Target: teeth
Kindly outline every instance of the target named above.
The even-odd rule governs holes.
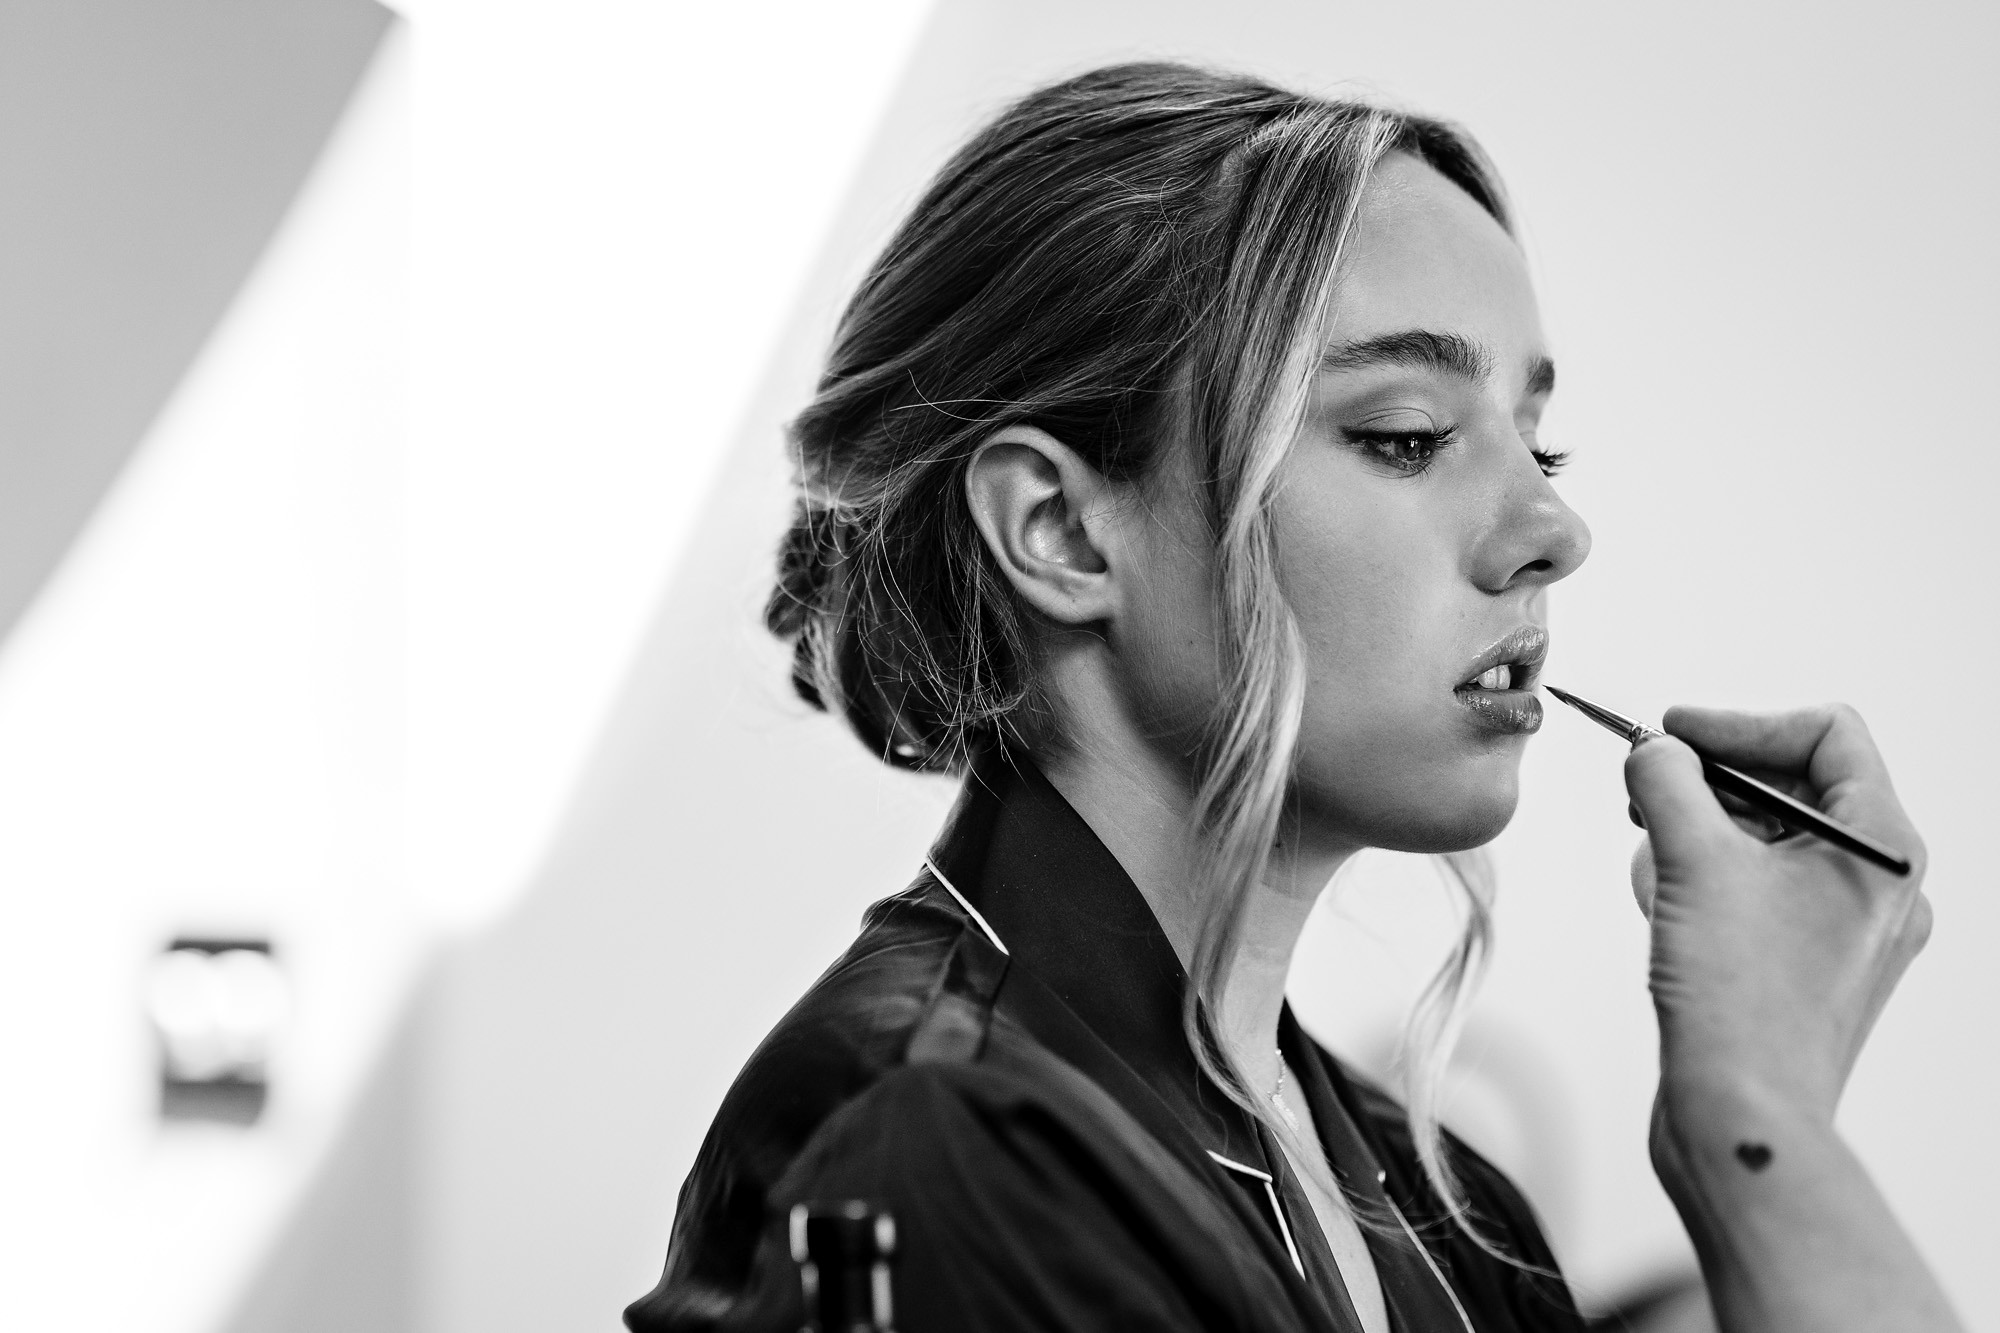
[[[1485,671],[1477,678],[1476,683],[1479,688],[1489,690],[1504,690],[1510,688],[1512,676],[1511,667],[1507,665],[1501,665]]]

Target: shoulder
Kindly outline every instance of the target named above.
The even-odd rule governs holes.
[[[756,1048],[724,1098],[705,1147],[757,1156],[774,1148],[786,1162],[827,1113],[901,1062],[910,1037],[938,986],[963,923],[929,899],[918,887],[873,905],[855,942],[815,983]]]
[[[760,1043],[728,1090],[680,1192],[665,1271],[657,1288],[627,1313],[633,1327],[699,1327],[680,1321],[729,1304],[748,1277],[750,1260],[767,1217],[769,1192],[831,1115],[901,1064],[910,1040],[946,970],[962,922],[927,896],[922,883],[872,906],[857,938]],[[640,1322],[646,1310],[674,1316],[663,1323]]]
[[[681,1195],[665,1272],[656,1289],[626,1310],[626,1324],[637,1331],[796,1329],[804,1322],[784,1224],[793,1204],[863,1198],[898,1219],[898,1326],[916,1329],[1298,1329],[1297,1305],[1219,1200],[1100,1087],[991,1007],[1006,959],[949,907],[917,893],[879,904],[856,943],[760,1046],[726,1098]]]
[[[1090,1083],[1002,1022],[988,1059],[905,1064],[884,1074],[829,1115],[768,1193],[755,1249],[742,1282],[729,1292],[711,1291],[705,1318],[692,1318],[683,1293],[669,1301],[663,1288],[627,1314],[634,1329],[796,1329],[804,1321],[785,1235],[787,1211],[796,1203],[862,1199],[896,1217],[899,1250],[895,1279],[898,1326],[918,1330],[1129,1329],[1182,1332],[1218,1328],[1296,1330],[1288,1297],[1227,1218],[1130,1119],[1102,1100]]]

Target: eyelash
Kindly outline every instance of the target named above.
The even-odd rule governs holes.
[[[1382,461],[1409,476],[1419,475],[1427,470],[1437,453],[1458,439],[1456,427],[1442,429],[1352,430],[1347,432],[1351,441],[1365,448]],[[1421,457],[1413,459],[1398,456],[1395,446],[1416,443],[1421,451]]]
[[[1346,433],[1351,441],[1367,448],[1383,461],[1409,476],[1419,475],[1428,469],[1437,453],[1458,440],[1456,426],[1441,430],[1419,429],[1389,430],[1351,430]],[[1555,476],[1570,460],[1570,452],[1531,449],[1531,453],[1545,476]],[[1421,458],[1412,460],[1398,457],[1389,451],[1397,444],[1418,443],[1423,452]]]

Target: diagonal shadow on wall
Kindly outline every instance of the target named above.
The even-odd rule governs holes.
[[[0,309],[0,636],[12,630],[143,436],[254,266],[321,150],[392,17],[375,0],[0,0]]]

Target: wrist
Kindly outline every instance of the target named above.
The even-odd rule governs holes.
[[[1824,1116],[1802,1112],[1797,1102],[1756,1086],[1663,1085],[1656,1100],[1651,1139],[1653,1163],[1696,1248],[1720,1326],[1778,1333],[1824,1333],[1831,1329],[1962,1329],[1858,1159]]]
[[[1781,1162],[1788,1168],[1845,1148],[1829,1117],[1807,1107],[1808,1100],[1751,1080],[1663,1079],[1656,1100],[1650,1143],[1654,1167],[1669,1192],[1677,1197],[1688,1191],[1707,1196],[1718,1186],[1731,1190],[1759,1178],[1773,1179],[1791,1175],[1790,1169],[1772,1172]]]
[[[1682,1133],[1697,1133],[1746,1121],[1809,1130],[1815,1127],[1830,1132],[1847,1071],[1806,1054],[1815,1048],[1811,1041],[1742,1043],[1723,1040],[1718,1032],[1688,1034],[1663,1023],[1658,1107]]]

